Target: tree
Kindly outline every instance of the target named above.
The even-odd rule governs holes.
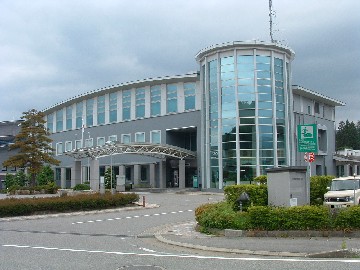
[[[358,122],[356,126],[354,122],[349,122],[347,119],[345,123],[344,121],[339,122],[338,131],[337,129],[336,138],[336,148],[337,150],[347,148],[356,149],[360,149],[360,123]]]
[[[104,178],[105,182],[105,187],[106,189],[110,189],[111,187],[111,168],[108,168],[105,172]],[[112,188],[115,188],[116,186],[116,179],[114,170],[112,170],[112,175],[113,173],[112,180]]]
[[[46,185],[49,183],[54,182],[54,172],[52,168],[48,165],[44,166],[43,166],[40,172],[37,176],[37,184],[40,185]]]
[[[23,168],[28,168],[28,172],[30,175],[31,186],[34,186],[36,182],[36,176],[41,171],[43,164],[50,164],[57,165],[61,163],[53,157],[53,150],[49,144],[53,141],[47,136],[51,135],[45,126],[44,114],[34,109],[24,112],[21,119],[25,120],[21,124],[20,132],[15,137],[14,144],[10,146],[10,150],[18,149],[18,152],[7,160],[3,162],[3,166]]]

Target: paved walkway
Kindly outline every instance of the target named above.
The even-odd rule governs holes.
[[[195,221],[186,223],[171,225],[156,233],[155,237],[160,241],[168,244],[197,249],[222,252],[252,255],[273,256],[298,257],[341,257],[348,256],[353,257],[357,255],[360,256],[360,239],[356,238],[330,237],[332,238],[322,237],[310,238],[296,237],[292,238],[256,237],[236,237],[212,236],[200,233],[195,230]]]

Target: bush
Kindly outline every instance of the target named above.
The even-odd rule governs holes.
[[[235,212],[229,204],[225,202],[219,202],[219,203],[200,205],[195,211],[195,216],[196,220],[200,226],[207,228],[222,229],[247,229],[247,213],[243,212]]]
[[[13,199],[15,198],[0,200],[0,217],[4,217],[26,215],[30,215],[38,213],[51,212],[58,212],[79,211],[94,210],[124,206],[135,202],[139,200],[139,196],[136,194],[125,194],[122,193],[114,195],[108,194],[103,195],[97,194],[82,195],[63,197],[41,198]]]
[[[250,205],[255,206],[266,206],[268,203],[268,199],[267,186],[263,185],[245,184],[247,185],[234,185],[228,186],[224,188],[225,199],[227,203],[232,206],[234,211],[239,211],[239,205],[237,201],[241,194],[245,191],[249,196],[249,202],[243,203],[243,210],[247,211],[246,210]]]
[[[85,184],[86,183],[82,184],[78,184],[73,187],[73,190],[89,190],[91,189],[89,184]]]
[[[310,177],[310,204],[313,205],[323,205],[324,195],[327,191],[327,187],[330,186],[331,182],[335,177],[336,176],[314,176]]]
[[[267,184],[267,176],[265,175],[261,175],[254,178],[255,183],[256,182],[260,184]]]
[[[340,209],[335,218],[334,225],[336,229],[347,230],[355,229],[359,229],[360,227],[360,206],[351,206],[351,207]]]
[[[263,230],[310,230],[327,229],[331,228],[331,221],[328,208],[321,206],[300,206],[287,208],[281,207],[273,207],[255,206],[248,209],[249,219],[249,225],[250,229]]]

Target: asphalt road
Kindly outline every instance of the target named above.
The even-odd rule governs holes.
[[[157,204],[161,207],[149,209],[140,208],[136,210],[80,215],[63,216],[39,219],[10,221],[0,222],[0,269],[130,269],[245,269],[312,269],[360,269],[360,263],[344,259],[307,259],[263,257],[248,257],[231,254],[214,253],[177,247],[158,242],[153,236],[154,232],[158,231],[167,224],[194,221],[194,210],[198,205],[223,199],[222,194],[206,194],[202,193],[182,194],[163,193],[159,194],[142,194],[148,203]]]

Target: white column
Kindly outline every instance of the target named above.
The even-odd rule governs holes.
[[[166,188],[166,162],[164,161],[160,161],[159,164],[159,180],[160,180],[159,184],[159,188]]]
[[[73,167],[71,169],[71,187],[73,187],[77,184],[81,183],[81,171],[82,167],[81,166],[81,162],[80,160],[76,160],[74,163]]]
[[[141,165],[136,164],[135,166],[134,164],[134,184],[135,186],[140,184],[141,178]]]
[[[100,183],[99,174],[99,161],[96,159],[91,159],[90,162],[90,185],[91,189],[95,191],[99,191],[99,181]]]
[[[185,189],[185,160],[179,160],[179,189]]]
[[[61,188],[66,188],[66,168],[62,167],[61,170]]]
[[[154,188],[156,187],[155,174],[155,164],[151,164],[149,165],[150,169],[150,185],[153,189]]]

